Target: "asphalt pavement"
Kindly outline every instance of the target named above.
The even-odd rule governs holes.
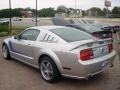
[[[32,27],[36,25],[36,22],[31,20],[33,19],[31,18],[22,18],[22,21],[13,21],[12,19],[12,26],[15,27]],[[82,18],[80,19],[94,20],[98,22],[104,23],[103,22],[107,24],[114,25],[120,25],[120,19],[114,19],[100,18]],[[38,25],[38,26],[49,25],[53,25],[53,23],[51,19],[52,18],[39,18]],[[70,19],[68,18],[67,18],[65,19]]]

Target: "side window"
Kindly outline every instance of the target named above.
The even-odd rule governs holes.
[[[35,41],[37,38],[40,32],[39,30],[32,29],[28,29],[30,30],[27,30],[20,35],[20,39],[24,40],[28,40]]]

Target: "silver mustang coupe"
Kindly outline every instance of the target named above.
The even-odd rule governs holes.
[[[81,31],[77,29],[69,27],[59,26],[40,26],[38,27],[32,27],[27,29],[18,35],[4,40],[2,47],[3,56],[6,60],[7,59],[13,58],[39,69],[41,75],[44,80],[48,82],[53,82],[59,80],[61,75],[62,76],[81,79],[79,78],[88,78],[99,73],[100,73],[113,66],[113,61],[115,56],[115,52],[113,49],[112,43],[111,39],[103,39],[105,40],[95,38],[89,34],[81,30]]]

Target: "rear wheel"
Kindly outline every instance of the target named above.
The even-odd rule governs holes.
[[[3,57],[8,60],[9,58],[10,60],[10,53],[7,45],[5,44],[3,44],[2,49]]]
[[[48,82],[54,82],[59,80],[60,78],[60,74],[58,69],[56,65],[51,58],[47,57],[45,57],[41,59],[40,66],[40,73],[43,79]]]

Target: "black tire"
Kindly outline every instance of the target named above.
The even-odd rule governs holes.
[[[41,59],[39,65],[40,68],[39,68],[41,76],[46,81],[50,83],[53,83],[57,81],[60,80],[60,73],[55,63],[53,61],[51,58],[48,57],[45,57]],[[45,64],[47,65],[45,67],[47,68],[48,63],[49,64],[49,69],[48,72],[47,72],[47,70],[43,70],[43,69],[46,69],[44,67]],[[49,75],[47,75],[47,73],[49,73]],[[49,73],[50,71],[51,73]],[[52,75],[50,76],[50,74]],[[52,69],[50,70],[50,69]],[[52,71],[54,71],[52,72]],[[44,65],[43,65],[44,64]],[[44,72],[43,72],[44,71]],[[45,73],[46,73],[46,74]],[[50,76],[50,77],[49,76]]]
[[[3,58],[5,58],[7,60],[11,59],[9,50],[7,45],[5,44],[3,44],[2,47]]]

